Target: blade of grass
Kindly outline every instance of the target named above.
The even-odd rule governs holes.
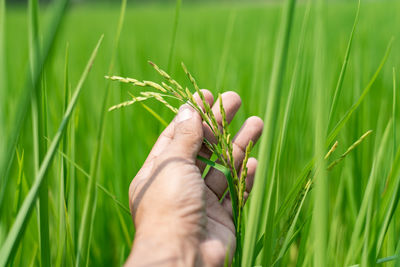
[[[376,257],[378,257],[386,234],[389,228],[390,223],[392,219],[398,203],[400,196],[400,178],[398,175],[400,160],[400,150],[397,150],[396,141],[396,83],[395,68],[393,68],[393,104],[392,109],[393,131],[393,157],[391,170],[387,179],[385,187],[384,195],[387,194],[388,187],[393,188],[392,197],[389,204],[385,205],[387,207],[384,218],[381,221],[381,226],[378,237],[377,242],[376,253]],[[392,178],[396,178],[394,185],[390,184]]]
[[[35,266],[35,262],[38,249],[38,247],[36,243],[33,249],[32,257],[30,261],[30,264],[27,266],[33,267]]]
[[[380,223],[381,227],[379,231],[377,242],[377,256],[381,250],[384,240],[386,234],[391,221],[394,215],[400,199],[400,178],[399,174],[400,170],[400,149],[398,149],[394,160],[392,164],[392,168],[390,172],[389,177],[396,178],[395,184],[393,186],[393,191],[390,202],[387,206],[386,212],[381,224]]]
[[[175,15],[173,28],[172,33],[171,42],[168,60],[167,71],[169,74],[171,71],[171,67],[173,55],[174,53],[175,45],[177,30],[179,22],[179,17],[181,6],[182,0],[176,0],[175,11]]]
[[[5,140],[7,134],[5,131],[6,127],[6,120],[5,116],[6,112],[7,86],[7,79],[8,77],[6,69],[6,62],[7,58],[5,48],[6,44],[5,31],[6,5],[5,0],[0,0],[0,114],[1,112],[0,119],[0,127],[3,131],[0,131],[0,140]],[[0,145],[0,165],[5,159],[2,157],[5,153],[5,143],[2,142]]]
[[[107,111],[107,104],[110,82],[107,82],[106,88],[102,102],[100,119],[94,156],[94,160],[91,166],[91,174],[87,191],[78,237],[78,246],[76,258],[76,266],[88,265],[89,259],[88,259],[94,215],[96,210],[97,198],[97,193],[96,186],[98,175],[102,149],[105,123]],[[122,0],[118,24],[115,37],[114,38],[113,51],[110,64],[109,66],[108,75],[111,75],[115,63],[120,36],[122,29],[125,15],[127,0]]]
[[[374,263],[371,258],[370,256],[369,249],[369,245],[371,237],[371,231],[372,225],[371,227],[372,207],[372,201],[369,201],[368,207],[367,210],[366,220],[364,230],[364,241],[363,248],[361,256],[361,265],[364,266],[372,266]]]
[[[130,215],[130,211],[128,207],[127,207],[114,195],[102,185],[98,183],[96,183],[97,188],[98,188],[102,191],[115,202],[116,205],[118,206],[128,214]],[[87,172],[80,166],[65,154],[61,151],[59,151],[63,158],[65,158],[68,162],[70,164],[85,176],[86,178],[91,179],[91,177],[89,173]],[[221,164],[220,166],[221,166],[224,168]]]
[[[54,137],[37,174],[34,182],[19,211],[15,221],[12,227],[8,233],[5,241],[0,250],[0,267],[5,266],[12,256],[19,242],[19,241],[25,230],[31,213],[36,200],[37,200],[39,190],[45,176],[48,171],[61,140],[63,134],[73,111],[75,107],[83,85],[87,77],[95,58],[103,37],[101,37],[96,46],[84,70],[76,88],[74,94],[61,122],[58,130]]]
[[[145,109],[164,126],[168,126],[168,123],[156,112],[148,106],[145,104],[141,102],[139,102],[142,106]]]
[[[396,71],[394,67],[393,68],[393,98],[392,111],[393,129],[393,159],[395,158],[395,154],[397,150],[396,137],[396,89],[397,91],[396,84]]]
[[[55,38],[58,32],[62,20],[63,20],[69,0],[58,0],[55,4],[51,19],[49,25],[48,31],[46,32],[43,53],[38,61],[38,65],[34,68],[38,71],[31,75],[30,69],[26,75],[26,81],[24,90],[18,104],[19,108],[16,115],[10,135],[6,137],[6,142],[7,146],[5,154],[0,163],[0,176],[1,180],[0,193],[0,212],[3,208],[3,201],[9,178],[9,174],[14,158],[14,150],[19,139],[20,133],[26,117],[31,99],[31,92],[38,86],[42,73],[43,67],[48,60],[48,56],[53,49]]]
[[[353,25],[349,40],[347,46],[345,55],[342,66],[337,83],[329,114],[328,125],[328,130],[329,130],[331,126],[332,118],[335,114],[337,106],[338,100],[341,94],[344,77],[346,72],[348,63],[353,41],[354,34],[358,23],[359,17],[360,8],[361,0],[358,0],[358,4],[356,14]]]
[[[126,249],[125,245],[122,245],[122,249],[120,250],[119,265],[120,267],[124,266],[125,260],[126,262],[125,255],[125,249]]]
[[[398,256],[396,260],[395,261],[394,266],[396,267],[400,267],[400,256]],[[400,239],[397,244],[396,250],[396,254],[398,255],[400,255]]]
[[[260,163],[256,174],[254,188],[252,195],[249,200],[249,210],[246,233],[244,240],[242,266],[253,266],[255,259],[255,246],[257,239],[262,233],[260,233],[262,224],[259,215],[264,210],[266,215],[271,207],[273,200],[269,203],[262,202],[269,197],[265,195],[265,188],[269,188],[270,184],[268,177],[269,167],[272,150],[274,135],[277,127],[275,119],[278,112],[278,105],[286,64],[293,18],[294,14],[295,0],[288,0],[284,13],[280,30],[280,36],[276,48],[276,56],[274,60],[274,67],[273,67],[267,103],[264,118],[264,123],[263,135],[260,142],[258,158]],[[272,220],[273,226],[273,219],[268,217],[262,220]]]
[[[394,39],[392,38],[389,43],[388,45],[384,56],[380,63],[380,64],[378,68],[367,85],[358,99],[351,107],[337,124],[329,135],[327,139],[326,145],[329,146],[334,140],[347,121],[349,120],[352,114],[358,107],[362,102],[372,87],[387,60],[391,50],[393,42]]]
[[[228,55],[230,48],[231,41],[234,28],[234,26],[236,18],[236,12],[232,11],[229,18],[224,40],[223,44],[223,48],[219,62],[220,62],[218,69],[217,76],[216,89],[219,93],[222,90],[221,86],[223,82],[225,75],[225,71],[227,63]]]
[[[74,242],[72,234],[72,229],[69,222],[70,221],[68,211],[66,206],[64,206],[65,214],[66,229],[67,243],[68,254],[70,261],[69,266],[71,266],[75,265],[75,251]]]
[[[46,145],[42,136],[47,136],[46,131],[45,115],[44,108],[46,104],[43,100],[45,95],[43,86],[35,85],[39,87],[34,89],[32,95],[32,119],[33,131],[34,159],[35,173],[38,172],[46,150]],[[50,252],[51,254],[49,231],[48,200],[48,183],[45,176],[39,191],[38,212],[38,222],[40,261],[42,266],[50,266]],[[28,23],[29,33],[30,62],[31,66],[32,77],[40,71],[35,68],[39,65],[40,54],[39,29],[39,6],[37,0],[30,0],[28,5],[29,15],[29,19]],[[43,77],[41,85],[43,85],[44,80]],[[40,72],[44,73],[43,70]]]
[[[311,180],[310,183],[306,185],[306,190],[303,197],[302,198],[299,206],[295,216],[291,224],[289,229],[283,242],[283,244],[280,250],[277,258],[273,264],[274,265],[275,265],[281,260],[288,249],[291,242],[292,238],[295,233],[295,229],[301,210],[309,191],[311,187]]]
[[[313,260],[314,266],[320,266],[331,265],[328,261],[328,254],[327,250],[329,237],[329,228],[328,211],[329,207],[327,171],[326,170],[326,161],[324,160],[325,148],[324,144],[327,128],[326,120],[328,115],[325,108],[327,91],[324,83],[325,71],[326,67],[325,60],[325,23],[324,18],[326,5],[324,0],[316,0],[314,37],[314,67],[312,85],[313,86],[314,102],[313,110],[315,123],[314,124],[314,153],[316,160],[317,171],[315,171],[314,186],[314,196],[312,218],[312,222],[311,239],[313,243]]]
[[[115,210],[117,214],[122,228],[122,232],[127,246],[130,247],[132,244],[132,239],[128,230],[128,228],[123,217],[119,208],[118,206]]]
[[[68,170],[69,177],[68,182],[69,180],[69,187],[67,199],[68,199],[68,209],[69,221],[68,219],[70,230],[72,243],[71,246],[74,253],[72,262],[75,263],[75,253],[77,246],[77,207],[76,209],[77,203],[77,197],[76,199],[77,191],[76,173],[75,168],[73,164],[69,164],[69,172]],[[75,155],[76,157],[75,148],[75,143],[76,145],[75,139],[76,135],[75,131],[77,122],[79,117],[79,110],[77,110],[72,118],[71,117],[70,128],[69,150],[71,162],[75,162]],[[69,88],[68,91],[70,92],[69,100],[71,97],[71,91],[70,84],[68,84]]]
[[[289,115],[291,111],[294,94],[294,90],[296,86],[298,79],[300,67],[301,63],[300,64],[301,55],[303,54],[304,44],[308,22],[309,13],[311,5],[311,1],[308,1],[304,14],[297,53],[294,69],[287,99],[286,104],[283,120],[278,139],[278,146],[276,150],[272,174],[270,179],[271,179],[268,195],[269,195],[268,204],[274,199],[278,201],[277,197],[280,194],[277,192],[279,179],[276,183],[275,181],[279,178],[278,172],[281,159],[282,151],[288,128]],[[271,247],[272,243],[271,241],[277,237],[272,236],[272,231],[269,231],[274,223],[272,218],[274,218],[276,213],[274,203],[268,210],[269,212],[266,216],[271,219],[265,225],[263,242],[264,246],[264,258],[263,262],[267,262],[269,260],[274,261],[276,260],[272,257],[276,256],[272,254],[275,249]],[[266,233],[271,233],[268,235],[264,234]],[[271,240],[269,243],[267,238]]]
[[[376,264],[380,264],[384,263],[398,260],[400,257],[397,255],[392,255],[394,256],[390,256],[378,259],[376,262]],[[359,264],[355,264],[357,265],[348,266],[351,267],[358,267],[361,265]]]
[[[59,225],[58,234],[59,244],[57,252],[56,262],[56,266],[65,265],[61,262],[66,258],[64,257],[65,251],[65,242],[69,242],[66,239],[66,233],[65,210],[65,206],[66,200],[65,195],[66,185],[68,177],[68,165],[66,159],[63,157],[61,157],[60,168],[59,191]],[[65,52],[64,78],[64,113],[65,113],[69,100],[69,89],[68,58],[69,54],[68,49],[68,43]],[[63,136],[62,150],[64,154],[67,154],[67,148],[69,136],[68,137],[69,132],[67,127],[64,137]]]
[[[336,138],[338,134],[343,128],[348,121],[352,116],[354,112],[360,105],[363,101],[370,90],[372,86],[375,82],[388,58],[392,47],[393,39],[389,42],[386,51],[377,69],[360,96],[354,104],[349,108],[345,114],[332,130],[328,136],[325,144],[327,148]],[[314,166],[315,162],[315,158],[312,158],[307,164],[301,173],[296,179],[295,184],[287,195],[278,213],[277,218],[280,218],[284,213],[288,207],[292,207],[289,203],[293,201],[304,183],[308,173],[311,171]]]
[[[14,209],[14,214],[16,215],[20,207],[22,192],[22,182],[24,174],[23,170],[24,160],[24,150],[22,150],[21,155],[18,151],[18,149],[16,150],[17,156],[18,168],[17,189],[15,194],[15,198],[14,203],[15,204]]]
[[[357,255],[357,248],[360,244],[359,239],[360,241],[362,231],[363,231],[366,220],[369,204],[374,198],[374,193],[376,189],[376,185],[378,177],[377,171],[378,167],[382,164],[383,157],[383,153],[385,153],[387,148],[386,148],[389,137],[389,131],[392,126],[392,121],[390,120],[386,127],[385,131],[381,140],[378,147],[377,145],[375,156],[373,162],[372,167],[368,181],[357,217],[356,221],[351,237],[345,261],[345,266],[349,265],[350,261]]]
[[[237,206],[238,197],[236,193],[235,186],[233,183],[233,180],[231,172],[228,168],[215,162],[198,155],[197,158],[209,166],[214,168],[219,171],[223,173],[226,178],[228,185],[228,191],[230,194],[232,207],[233,217],[235,228],[237,225],[237,220],[238,208],[237,210],[238,204]]]

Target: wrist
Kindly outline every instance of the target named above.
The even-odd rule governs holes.
[[[135,238],[131,254],[126,262],[126,266],[191,266],[198,266],[200,263],[199,248],[199,242],[189,236],[185,235],[183,230],[171,222],[167,224],[163,222],[159,222],[156,224],[140,224],[136,230]]]

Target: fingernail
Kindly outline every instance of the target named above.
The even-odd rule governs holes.
[[[183,104],[179,109],[178,115],[177,118],[177,123],[182,122],[191,118],[192,118],[193,114],[193,109],[187,104]]]

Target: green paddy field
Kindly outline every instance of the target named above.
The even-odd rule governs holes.
[[[400,151],[399,124],[400,106],[400,1],[361,1],[357,20],[357,1],[264,1],[251,2],[211,1],[178,5],[174,2],[137,4],[128,0],[119,39],[116,43],[122,3],[108,4],[72,4],[63,12],[57,13],[53,6],[40,4],[37,13],[26,5],[13,5],[0,0],[0,266],[117,266],[122,264],[129,253],[134,237],[134,229],[128,207],[128,187],[164,126],[155,116],[139,103],[110,113],[107,108],[130,98],[129,93],[138,94],[139,90],[129,85],[107,81],[103,76],[112,74],[144,80],[162,81],[146,61],[151,60],[170,73],[177,80],[189,86],[180,64],[184,62],[201,86],[216,93],[231,90],[242,95],[242,107],[230,127],[234,133],[248,116],[256,115],[265,118],[264,138],[251,154],[259,159],[259,171],[251,197],[245,208],[242,263],[235,262],[236,266],[362,266],[400,266],[400,216]],[[38,177],[37,168],[56,137],[63,115],[93,50],[102,33],[104,37],[91,70],[83,84],[79,98],[50,161],[42,164],[44,180],[24,210],[23,204]],[[168,123],[174,115],[156,101],[144,103]],[[46,53],[49,30],[61,16],[63,18],[50,52]],[[36,77],[37,90],[41,92],[36,110],[31,108],[32,77]],[[336,141],[338,146],[327,159],[322,159]],[[46,55],[47,60],[43,67],[36,63]],[[309,179],[315,183],[307,188]]]

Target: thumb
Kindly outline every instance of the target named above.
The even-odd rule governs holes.
[[[203,134],[202,121],[200,115],[192,107],[187,104],[183,104],[180,108],[176,118],[175,119],[175,126],[173,139],[170,144],[170,148],[173,152],[190,160],[194,163],[197,155],[201,147],[203,138]]]

